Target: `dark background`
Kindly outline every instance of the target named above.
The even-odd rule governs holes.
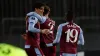
[[[8,43],[22,48],[24,47],[24,41],[21,37],[21,34],[25,32],[25,16],[28,12],[32,11],[32,5],[37,1],[43,2],[49,5],[51,9],[51,18],[56,21],[56,28],[60,23],[64,23],[65,22],[64,17],[68,10],[72,10],[75,13],[76,17],[74,21],[76,23],[79,25],[80,25],[84,32],[85,44],[84,46],[79,46],[78,52],[83,51],[85,52],[85,56],[96,56],[98,54],[100,56],[100,43],[99,45],[100,41],[100,31],[99,33],[100,29],[100,6],[99,8],[100,4],[100,0],[0,0],[0,42],[4,43]]]

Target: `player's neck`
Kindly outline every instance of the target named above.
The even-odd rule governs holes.
[[[73,23],[73,19],[72,21],[67,21]]]
[[[47,18],[49,18],[49,16],[47,15],[44,16]]]

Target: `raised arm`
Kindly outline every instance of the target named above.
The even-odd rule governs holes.
[[[46,19],[44,18],[42,18],[44,17],[39,15],[35,12],[31,12],[26,15],[28,16],[34,16],[38,19],[40,23],[44,23]]]
[[[38,21],[38,19],[36,17],[32,16],[31,15],[28,19],[29,24],[28,29],[28,31],[38,33],[49,34],[50,32],[50,30],[46,29],[39,29],[35,27],[34,27]]]
[[[36,17],[32,16],[31,15],[28,19],[29,24],[28,27],[28,31],[33,32],[40,32],[40,29],[36,28],[35,25],[37,24],[38,20]]]

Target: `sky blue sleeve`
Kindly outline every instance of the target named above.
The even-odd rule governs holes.
[[[26,16],[33,16],[34,12],[30,12],[26,14],[28,15]]]
[[[80,27],[80,31],[79,38],[78,44],[84,45],[84,38],[82,29]]]
[[[28,27],[28,31],[33,32],[40,32],[40,29],[34,27],[35,25],[38,21],[38,19],[36,17],[32,16],[31,15],[28,19],[29,24]]]
[[[60,41],[60,40],[62,33],[62,25],[59,25],[57,31],[55,41],[54,39],[53,43],[59,43]]]
[[[43,16],[41,16],[35,12],[31,12],[26,15],[28,16],[34,16],[38,19],[40,23],[44,23],[45,22],[45,18],[44,20]]]

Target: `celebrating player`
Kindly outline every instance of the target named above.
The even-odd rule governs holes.
[[[46,7],[45,5],[44,10],[43,16],[44,22],[40,24],[40,29],[50,29],[50,34],[46,35],[47,34],[42,34],[41,32],[40,37],[40,46],[42,50],[45,55],[46,56],[56,56],[56,47],[52,45],[54,38],[54,31],[55,21],[53,21],[50,17],[49,19],[50,9],[47,5]]]
[[[60,50],[61,56],[76,56],[77,50],[77,44],[80,44],[84,45],[84,41],[83,32],[81,28],[79,27],[81,26],[79,26],[73,22],[74,17],[73,12],[69,11],[68,12],[68,13],[66,17],[68,18],[66,18],[67,22],[65,23],[63,23],[58,26],[57,35],[56,33],[56,38],[53,43],[55,44],[60,42]]]
[[[48,29],[42,29],[42,30],[40,29],[40,22],[42,21],[41,15],[43,15],[43,12],[44,12],[44,6],[46,5],[42,3],[37,3],[34,5],[33,10],[34,12],[31,12],[27,14],[27,16],[26,16],[26,34],[22,35],[24,37],[25,40],[25,50],[26,50],[26,52],[27,52],[28,56],[44,56],[43,52],[41,51],[41,49],[40,49],[40,33],[48,34]],[[34,16],[37,15],[38,17]],[[30,14],[33,14],[33,15],[30,15]],[[39,17],[39,18],[38,17]]]

